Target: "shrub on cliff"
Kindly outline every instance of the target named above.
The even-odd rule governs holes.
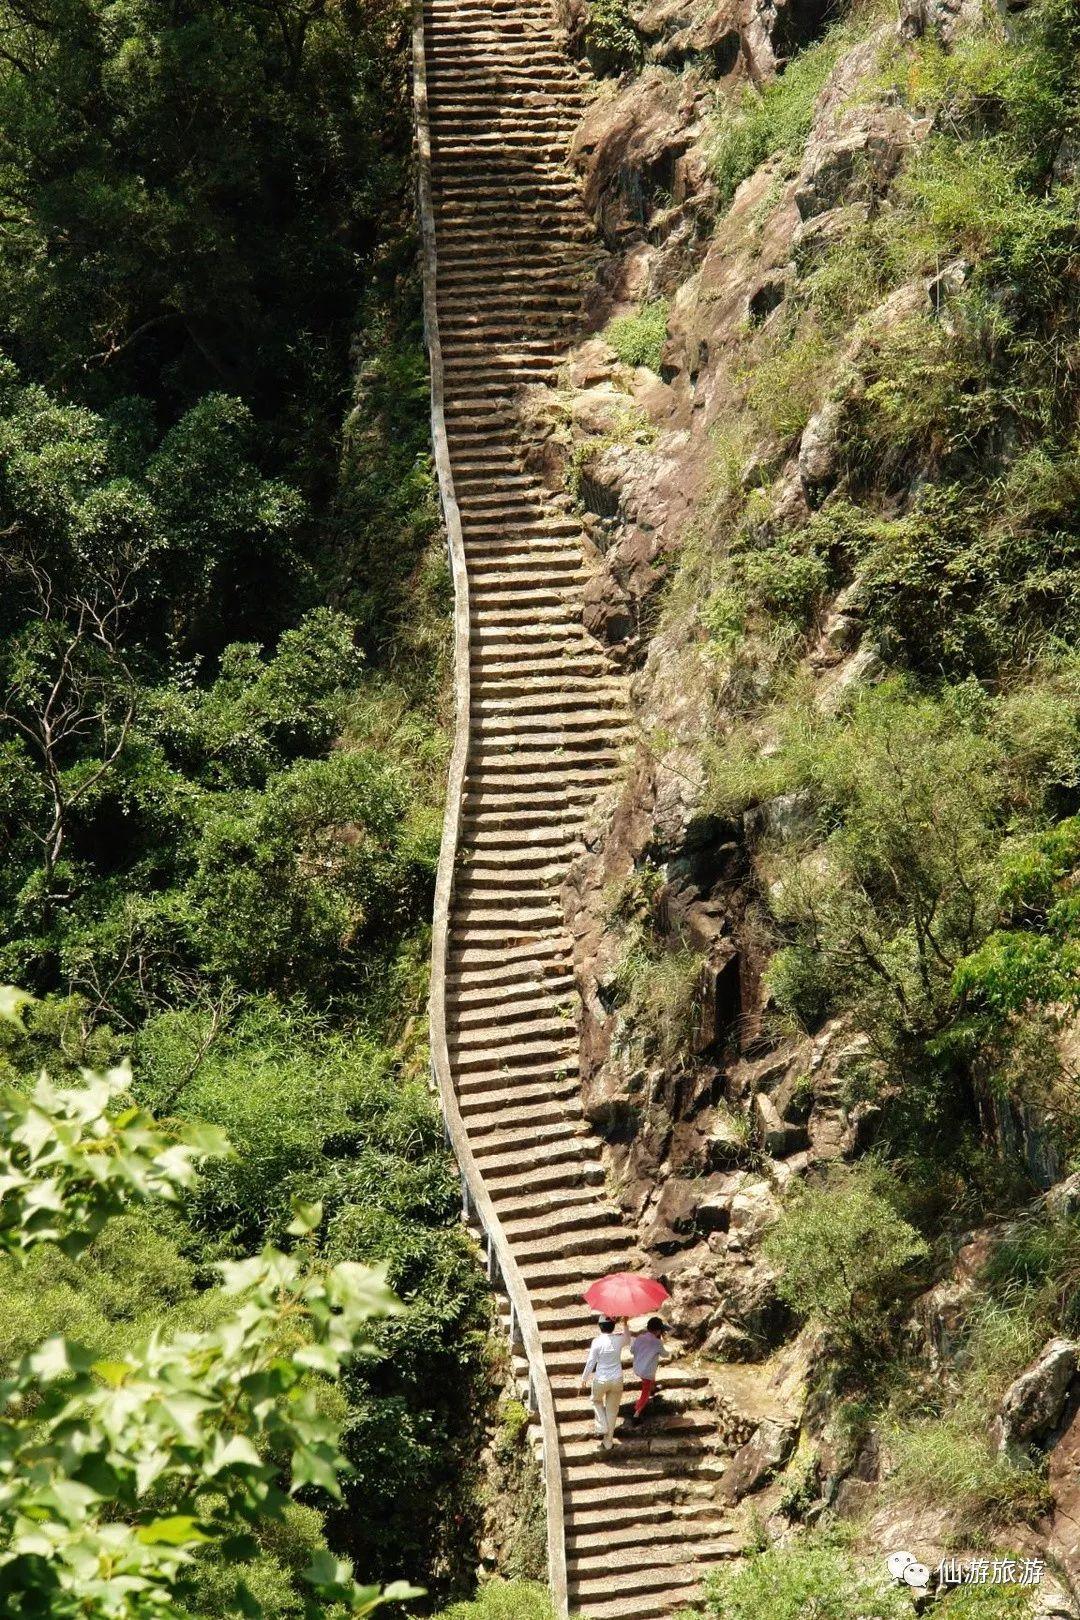
[[[661,299],[643,304],[636,313],[614,318],[605,329],[603,335],[615,350],[621,363],[630,366],[645,366],[659,374],[662,349],[667,335],[668,301]]]
[[[825,1325],[834,1343],[871,1348],[884,1320],[895,1307],[904,1280],[928,1253],[927,1245],[912,1226],[898,1214],[886,1175],[874,1166],[833,1171],[822,1184],[804,1186],[786,1200],[781,1216],[764,1241],[765,1254],[779,1270],[778,1291],[799,1314]]]
[[[482,1586],[473,1600],[454,1604],[439,1613],[433,1620],[552,1620],[553,1611],[550,1594],[545,1586],[533,1581],[494,1579]]]
[[[886,1573],[883,1559],[875,1566],[852,1550],[849,1535],[820,1532],[803,1536],[787,1546],[771,1546],[751,1555],[738,1569],[712,1571],[706,1577],[705,1611],[714,1620],[758,1620],[765,1614],[772,1620],[803,1620],[810,1614],[817,1620],[850,1620],[854,1616],[873,1616],[875,1620],[911,1620],[911,1599]]]
[[[634,26],[626,0],[589,0],[584,38],[586,51],[591,68],[598,76],[617,75],[634,70],[641,65],[643,50],[641,41]]]

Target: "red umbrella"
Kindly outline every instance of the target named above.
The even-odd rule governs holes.
[[[631,1273],[608,1274],[583,1292],[583,1298],[595,1311],[611,1317],[643,1315],[658,1308],[669,1298],[668,1290],[657,1280]]]

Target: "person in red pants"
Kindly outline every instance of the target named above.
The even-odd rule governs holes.
[[[640,1422],[656,1386],[656,1376],[659,1362],[666,1353],[663,1337],[665,1325],[660,1318],[655,1316],[649,1319],[645,1331],[635,1335],[632,1342],[633,1367],[641,1382],[641,1389],[630,1421],[635,1425]]]

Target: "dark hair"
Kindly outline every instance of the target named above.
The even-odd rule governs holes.
[[[647,1331],[657,1335],[661,1335],[666,1331],[666,1326],[662,1319],[656,1316],[648,1318],[647,1327]]]
[[[613,1319],[607,1316],[601,1316],[599,1320],[599,1329],[603,1332],[609,1332],[613,1331],[615,1325]]]

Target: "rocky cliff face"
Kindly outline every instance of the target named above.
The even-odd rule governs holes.
[[[866,435],[879,461],[854,453],[852,421],[874,405],[884,355],[918,331],[934,365],[967,317],[958,312],[979,265],[972,233],[887,259],[890,238],[911,235],[917,154],[948,137],[941,106],[910,83],[991,37],[1008,61],[1015,11],[970,0],[907,0],[837,15],[814,0],[657,0],[622,12],[615,48],[581,0],[567,11],[568,48],[601,70],[572,154],[609,255],[592,293],[593,334],[576,350],[557,395],[539,389],[525,407],[530,458],[554,489],[567,490],[584,512],[596,553],[587,622],[632,671],[638,735],[617,796],[596,822],[562,896],[577,944],[585,1112],[606,1138],[611,1184],[653,1266],[670,1280],[683,1347],[715,1361],[721,1386],[743,1391],[754,1419],[724,1488],[758,1503],[774,1534],[833,1510],[861,1514],[881,1547],[907,1537],[924,1558],[972,1534],[951,1504],[891,1496],[889,1438],[873,1423],[852,1443],[841,1441],[834,1402],[815,1381],[823,1328],[790,1305],[760,1244],[792,1190],[865,1158],[896,1108],[898,1062],[856,1005],[826,1004],[817,1016],[787,1016],[770,967],[786,937],[774,849],[802,846],[813,864],[821,820],[804,792],[717,794],[713,761],[731,747],[766,761],[781,748],[777,701],[797,687],[802,711],[829,721],[912,659],[896,652],[856,565],[836,562],[839,513],[903,523],[950,462],[927,427],[915,448]],[[986,1442],[1049,1475],[1046,1490],[1023,1514],[1001,1508],[992,1540],[1059,1559],[1058,1584],[1043,1583],[1044,1613],[1074,1614],[1080,1583],[1075,1475],[1080,1398],[1075,1342],[1058,1335],[1009,1384]],[[893,1319],[914,1378],[934,1381],[946,1404],[983,1268],[1011,1228],[989,1219],[972,1232],[943,1217],[931,1261]],[[985,1150],[1024,1161],[1009,1220],[1037,1218],[1061,1172],[1064,1151],[1042,1103],[994,1093],[971,1102]],[[1040,197],[1075,185],[1075,150],[1066,131]],[[1001,114],[974,92],[961,115],[978,134]],[[660,311],[661,338],[647,355],[632,339]],[[1000,436],[974,446],[996,468],[1005,454]],[[799,561],[779,583],[766,574],[778,554]]]

